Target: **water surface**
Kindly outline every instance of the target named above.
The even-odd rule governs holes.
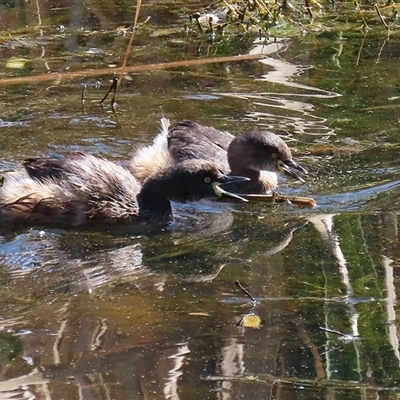
[[[225,203],[210,200],[192,204],[174,204],[175,222],[153,233],[42,229],[3,231],[0,237],[0,398],[82,399],[391,399],[399,397],[400,373],[396,271],[399,263],[398,206],[400,175],[398,156],[398,55],[396,31],[388,40],[386,31],[378,26],[368,32],[321,33],[288,39],[245,34],[217,38],[210,44],[191,25],[185,33],[186,11],[198,9],[199,3],[150,3],[143,6],[140,19],[152,18],[137,31],[129,65],[251,53],[264,55],[258,60],[219,63],[128,74],[119,91],[116,110],[98,103],[108,89],[112,75],[67,79],[0,86],[0,169],[17,169],[22,159],[65,151],[84,151],[124,161],[138,144],[150,144],[159,128],[160,108],[173,121],[190,119],[238,134],[251,129],[267,128],[281,135],[291,146],[297,160],[311,171],[306,185],[282,179],[279,186],[283,193],[315,197],[319,206],[313,209],[287,205]],[[115,5],[99,1],[7,3],[0,5],[0,78],[46,74],[122,65],[134,11],[126,1]],[[254,304],[234,282],[239,281],[255,299]],[[261,319],[261,325],[245,326],[251,316]],[[85,104],[80,103],[83,85],[87,87]],[[165,32],[170,27],[183,29]]]

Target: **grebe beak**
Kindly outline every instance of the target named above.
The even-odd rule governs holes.
[[[284,161],[282,160],[278,160],[278,169],[284,174],[300,181],[300,182],[305,183],[305,181],[295,170],[302,172],[303,174],[308,175],[308,171],[292,160],[288,160]]]
[[[249,181],[250,179],[246,177],[229,175],[224,175],[220,178],[219,178],[218,182],[213,183],[213,187],[214,191],[218,198],[223,196],[221,195],[225,195],[234,198],[238,199],[244,202],[248,202],[248,200],[240,196],[225,190],[220,187],[221,184],[228,184],[246,181]]]

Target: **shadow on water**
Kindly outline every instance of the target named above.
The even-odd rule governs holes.
[[[178,28],[185,19],[179,5],[164,3],[145,8],[143,12],[153,18],[138,33],[132,53],[136,64],[238,53],[263,53],[263,59],[131,74],[122,85],[116,112],[97,104],[108,87],[108,77],[1,87],[0,148],[2,170],[14,169],[26,157],[62,151],[86,151],[118,160],[126,159],[137,144],[150,144],[157,131],[161,107],[171,120],[191,119],[236,133],[259,128],[270,129],[282,136],[293,149],[294,157],[310,170],[310,177],[305,185],[282,179],[279,190],[289,195],[313,196],[319,205],[312,209],[286,204],[203,202],[192,204],[173,204],[175,222],[157,231],[137,231],[30,229],[3,232],[0,236],[0,399],[232,399],[392,399],[400,393],[400,363],[397,309],[398,262],[400,258],[398,202],[399,194],[397,95],[394,82],[398,68],[396,45],[380,37],[327,35],[287,39],[262,39],[244,34],[207,43],[192,29],[162,37],[159,29],[172,21]],[[9,1],[0,6],[0,30],[13,33],[0,38],[2,76],[20,76],[118,64],[125,50],[128,35],[122,23],[132,21],[127,12],[132,5],[92,1],[62,5],[28,2],[24,9]],[[248,316],[260,319],[260,326],[242,324]],[[79,101],[83,84],[88,87],[84,109]],[[255,299],[254,304],[234,282],[239,281]]]

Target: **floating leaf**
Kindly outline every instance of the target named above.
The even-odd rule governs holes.
[[[19,69],[23,69],[25,66],[28,60],[23,58],[11,58],[7,60],[6,64],[6,68]]]
[[[251,313],[243,316],[238,325],[243,326],[247,328],[261,329],[263,322],[261,318],[257,315],[253,313]]]

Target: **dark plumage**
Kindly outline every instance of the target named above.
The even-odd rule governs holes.
[[[0,189],[0,226],[6,225],[73,227],[97,223],[118,224],[148,223],[159,224],[166,223],[172,219],[172,214],[170,200],[181,201],[192,201],[218,194],[218,184],[240,178],[223,175],[211,162],[200,160],[189,160],[173,167],[162,170],[147,179],[143,187],[125,167],[99,157],[84,153],[75,153],[70,155],[51,158],[40,158],[25,160],[24,165],[28,173],[11,173],[6,175],[3,185]]]
[[[229,174],[230,168],[227,157],[227,150],[230,144],[235,137],[229,133],[215,129],[215,128],[199,124],[195,122],[187,121],[183,121],[169,126],[167,137],[169,151],[174,161],[179,162],[190,159],[207,159],[216,161],[221,168]]]
[[[132,168],[133,173],[138,179],[143,180],[161,165],[173,165],[189,159],[203,159],[213,161],[222,172],[249,177],[249,181],[238,182],[230,186],[229,191],[237,193],[263,193],[269,190],[274,190],[277,185],[277,171],[304,182],[297,171],[307,174],[306,170],[292,160],[291,152],[288,146],[279,136],[267,131],[254,131],[235,137],[229,133],[222,131],[190,121],[185,121],[168,126],[164,118],[162,122],[163,130],[156,138],[152,146],[140,149],[133,157]]]

